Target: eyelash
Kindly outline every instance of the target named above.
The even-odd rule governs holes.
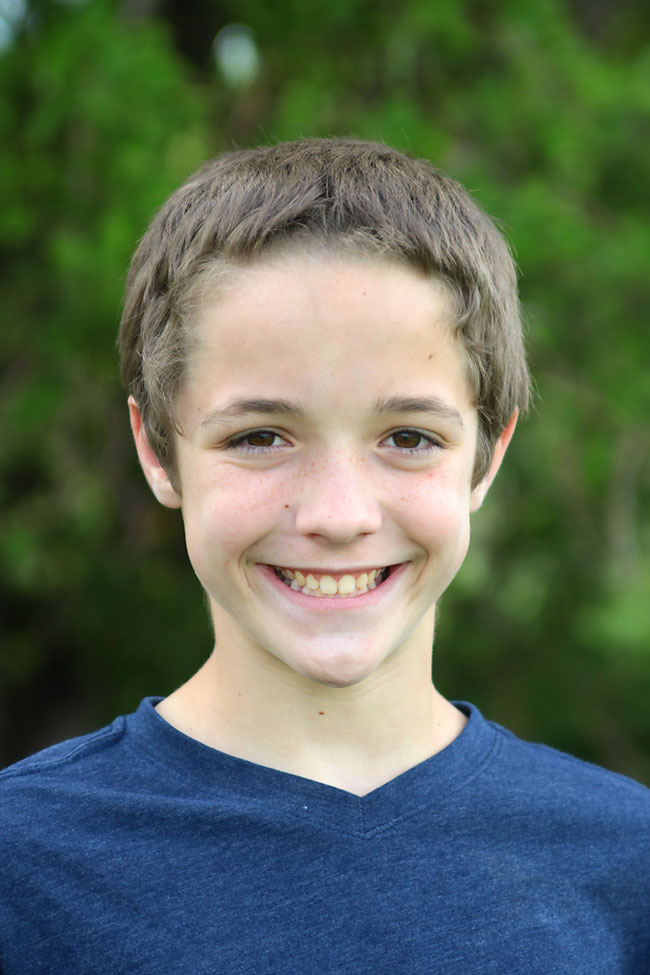
[[[241,452],[258,456],[274,452],[280,445],[268,445],[264,446],[247,444],[246,441],[253,436],[263,434],[270,434],[275,438],[282,437],[274,431],[261,428],[237,436],[228,441],[224,447],[228,450],[236,450]],[[385,440],[393,438],[400,434],[408,434],[417,436],[420,440],[425,442],[426,446],[400,448],[395,445],[394,449],[397,449],[400,453],[415,456],[425,454],[435,450],[443,449],[443,445],[438,439],[415,428],[401,428],[388,435]]]
[[[253,430],[235,437],[228,441],[225,446],[227,450],[238,450],[244,453],[258,455],[270,453],[275,451],[278,447],[271,445],[263,446],[246,444],[246,440],[256,435],[263,434],[270,434],[275,438],[280,437],[280,435],[271,430],[262,429]]]

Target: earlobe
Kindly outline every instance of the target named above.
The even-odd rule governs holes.
[[[472,490],[470,500],[470,513],[476,512],[480,507],[498,471],[515,429],[519,413],[515,412],[499,436],[495,446],[489,471],[481,482]]]
[[[142,420],[142,416],[133,396],[129,396],[128,402],[131,426],[139,461],[148,483],[154,495],[160,503],[169,508],[181,508],[181,498],[172,485],[167,474],[150,445]]]

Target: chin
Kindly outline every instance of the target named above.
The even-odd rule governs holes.
[[[342,688],[356,685],[364,680],[380,667],[381,663],[353,657],[349,658],[344,653],[336,658],[331,658],[324,660],[295,661],[289,664],[296,673],[312,683],[333,688]]]
[[[369,676],[369,672],[362,672],[364,673],[351,675],[331,674],[314,674],[304,673],[301,675],[311,682],[318,685],[337,689],[354,686],[362,681]]]

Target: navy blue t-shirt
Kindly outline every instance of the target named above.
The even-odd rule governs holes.
[[[647,975],[650,971],[650,792],[638,784],[541,746],[522,742],[466,705],[459,705],[470,717],[465,729],[448,748],[363,797],[233,757],[199,743],[171,727],[154,711],[155,699],[145,699],[136,712],[89,736],[54,746],[0,773],[0,970],[4,975],[152,973],[170,975],[257,975],[261,973],[361,975],[469,975]]]

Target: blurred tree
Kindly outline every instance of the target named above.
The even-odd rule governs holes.
[[[189,577],[173,584],[182,603],[198,605],[194,624],[168,602],[170,570],[158,553],[168,536],[180,548],[179,529],[160,512],[148,510],[132,457],[113,344],[125,271],[132,251],[151,214],[177,184],[208,155],[204,99],[171,49],[166,31],[157,23],[122,24],[109,3],[95,2],[79,9],[48,3],[35,7],[15,45],[0,61],[0,197],[3,215],[0,237],[3,300],[1,424],[6,434],[0,443],[0,502],[3,508],[0,559],[3,600],[3,720],[8,758],[86,725],[133,701],[132,688],[147,680],[168,680],[169,665],[160,658],[154,628],[176,632],[177,645],[209,643],[197,592]],[[163,596],[152,624],[143,593],[153,590]]]
[[[81,9],[48,4],[0,63],[1,188],[6,218],[1,232],[8,323],[1,340],[8,367],[0,408],[8,436],[0,448],[5,529],[0,554],[6,600],[4,661],[7,725],[20,733],[7,751],[7,760],[60,733],[88,727],[136,703],[140,693],[166,692],[206,655],[210,642],[198,591],[184,560],[179,519],[148,504],[132,459],[111,346],[127,255],[157,204],[207,154],[232,145],[339,132],[384,140],[430,159],[466,184],[487,209],[501,218],[522,267],[522,291],[539,394],[537,408],[518,435],[498,483],[475,522],[474,547],[440,614],[435,661],[436,681],[446,694],[474,699],[488,714],[526,736],[541,739],[650,782],[650,715],[645,700],[650,688],[650,530],[647,517],[650,480],[646,323],[650,309],[647,145],[650,117],[647,15],[635,4],[563,5],[553,0],[406,0],[401,5],[353,0],[272,5],[256,0],[129,1],[118,7],[96,0]],[[259,69],[244,84],[215,73],[213,39],[232,23],[244,24],[259,56]],[[50,715],[62,713],[59,695],[70,702],[70,728],[55,728]],[[36,709],[41,738],[28,737]],[[54,690],[35,681],[46,673]]]

